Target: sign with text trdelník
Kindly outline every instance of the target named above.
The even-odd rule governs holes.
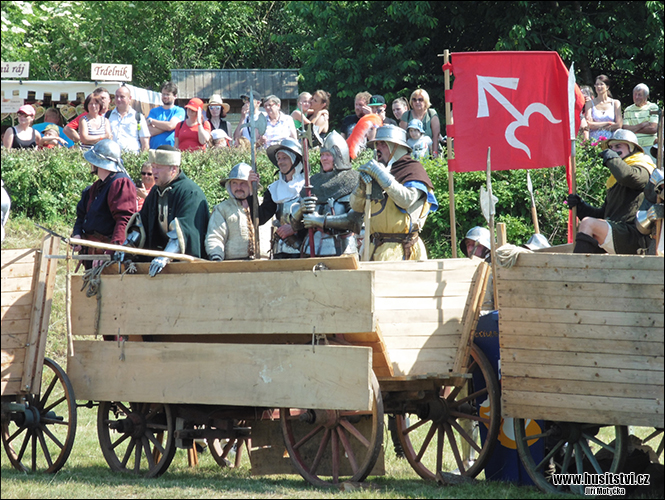
[[[118,64],[109,64],[91,63],[91,80],[98,81],[125,81],[127,82],[132,81],[132,65]]]
[[[491,170],[532,169],[567,165],[571,150],[568,99],[568,70],[556,52],[474,52],[468,53],[453,53],[450,68],[455,78],[452,90],[447,92],[446,100],[452,102],[454,125],[448,127],[447,133],[454,138],[454,159],[449,161],[449,170],[455,172],[479,171],[487,168],[487,148],[491,147]],[[579,127],[579,118],[584,102],[578,87],[575,94],[575,129]]]

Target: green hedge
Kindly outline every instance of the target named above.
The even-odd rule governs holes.
[[[24,216],[44,225],[53,224],[74,226],[76,207],[83,189],[97,178],[89,172],[89,165],[78,150],[10,151],[2,149],[2,178],[11,197],[13,214]],[[533,233],[525,170],[492,172],[492,190],[499,200],[496,209],[496,222],[506,222],[508,241],[515,244],[523,244]],[[567,238],[567,223],[568,211],[563,203],[567,193],[564,167],[531,170],[541,232],[554,244],[566,243]],[[238,162],[250,162],[250,153],[236,149],[183,153],[183,171],[200,185],[207,197],[211,207],[226,198],[227,192],[219,186],[219,180]],[[423,234],[430,258],[444,258],[452,256],[449,211],[448,178],[447,164],[444,159],[423,161],[433,182],[440,209],[428,218]],[[486,176],[484,172],[458,173],[454,175],[457,237],[459,243],[468,229],[476,225],[486,225],[479,205],[479,188],[485,184]],[[604,200],[605,182],[609,174],[598,157],[599,148],[589,143],[578,146],[577,163],[578,193],[591,204],[599,207]],[[256,154],[257,170],[264,188],[276,179],[276,170],[263,151]],[[147,153],[140,155],[127,154],[123,156],[127,171],[133,179],[139,180],[141,164],[147,160]],[[319,169],[319,152],[313,149],[309,155],[313,173]],[[355,167],[368,160],[372,154],[367,150],[354,163]]]

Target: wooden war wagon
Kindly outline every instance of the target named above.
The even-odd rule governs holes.
[[[49,325],[52,297],[55,282],[57,261],[49,259],[48,255],[57,253],[60,239],[47,236],[39,249],[13,249],[2,250],[2,324],[1,328],[2,346],[2,375],[1,384],[2,406],[2,439],[5,450],[13,466],[22,471],[56,472],[64,465],[72,449],[76,430],[76,404],[72,388],[66,373],[57,363],[45,357],[46,337]]]
[[[330,258],[266,261],[171,263],[154,279],[147,275],[148,264],[137,264],[137,274],[102,274],[98,294],[87,298],[81,276],[72,278],[72,333],[77,336],[67,369],[78,398],[99,402],[97,430],[104,456],[112,469],[156,477],[167,470],[177,447],[190,448],[194,439],[206,438],[213,457],[223,466],[232,443],[251,441],[251,461],[254,474],[299,473],[314,485],[323,486],[383,473],[384,413],[395,414],[398,434],[410,463],[422,477],[433,479],[437,471],[459,469],[463,474],[477,475],[493,450],[500,424],[499,388],[487,359],[471,342],[489,273],[487,265],[465,259],[412,262],[358,263],[355,256]],[[480,404],[488,401],[491,412],[481,415]],[[478,426],[487,426],[487,439],[481,439]]]
[[[520,254],[514,267],[499,267],[497,274],[499,309],[503,417],[515,417],[515,437],[518,451],[529,474],[542,490],[557,491],[550,480],[552,472],[618,472],[626,455],[627,425],[651,427],[656,429],[646,440],[662,459],[664,416],[663,399],[664,258],[654,256],[630,256],[532,253]],[[545,438],[545,459],[534,459],[530,445],[537,436]],[[529,432],[528,428],[533,419],[545,419],[544,428]]]

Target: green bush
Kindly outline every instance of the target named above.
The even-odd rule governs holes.
[[[76,216],[76,206],[84,188],[96,180],[89,170],[89,166],[79,150],[9,151],[2,149],[2,177],[11,198],[13,214],[26,216],[38,223],[69,227],[73,226]],[[492,172],[492,190],[498,198],[495,221],[507,223],[508,241],[515,244],[524,244],[533,233],[525,170]],[[563,202],[567,194],[565,167],[531,170],[531,175],[541,231],[554,245],[567,242],[567,227],[568,211]],[[200,185],[212,207],[227,197],[227,193],[219,184],[219,180],[229,172],[233,165],[243,161],[250,163],[250,153],[235,148],[202,152],[183,152],[183,172]],[[447,164],[445,159],[431,159],[422,161],[432,181],[440,207],[438,211],[430,215],[422,234],[430,258],[452,257]],[[479,205],[479,190],[486,182],[486,172],[455,173],[454,190],[457,237],[458,243],[470,228],[476,225],[487,226]],[[578,193],[592,205],[600,206],[604,200],[605,181],[609,175],[598,156],[599,148],[588,142],[577,148],[577,175]],[[257,171],[264,189],[276,179],[277,168],[271,163],[263,150],[256,153]],[[122,156],[127,172],[135,181],[139,181],[141,164],[147,160],[147,154],[136,155],[128,153]],[[314,149],[309,153],[312,173],[319,172],[319,151]],[[372,158],[372,151],[365,151],[353,162],[356,167]]]

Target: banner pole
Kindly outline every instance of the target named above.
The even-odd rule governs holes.
[[[454,175],[449,166],[448,171],[449,201],[451,234],[452,257],[457,258],[456,219],[455,214],[454,181]],[[453,121],[451,109],[451,103],[445,101],[445,116],[447,129],[446,134],[447,155],[448,165],[452,157],[452,139],[448,131],[448,125],[453,125]],[[444,72],[444,88],[446,91],[450,90],[450,72],[447,68]],[[444,65],[449,64],[450,58],[450,53],[448,49],[444,49]]]

